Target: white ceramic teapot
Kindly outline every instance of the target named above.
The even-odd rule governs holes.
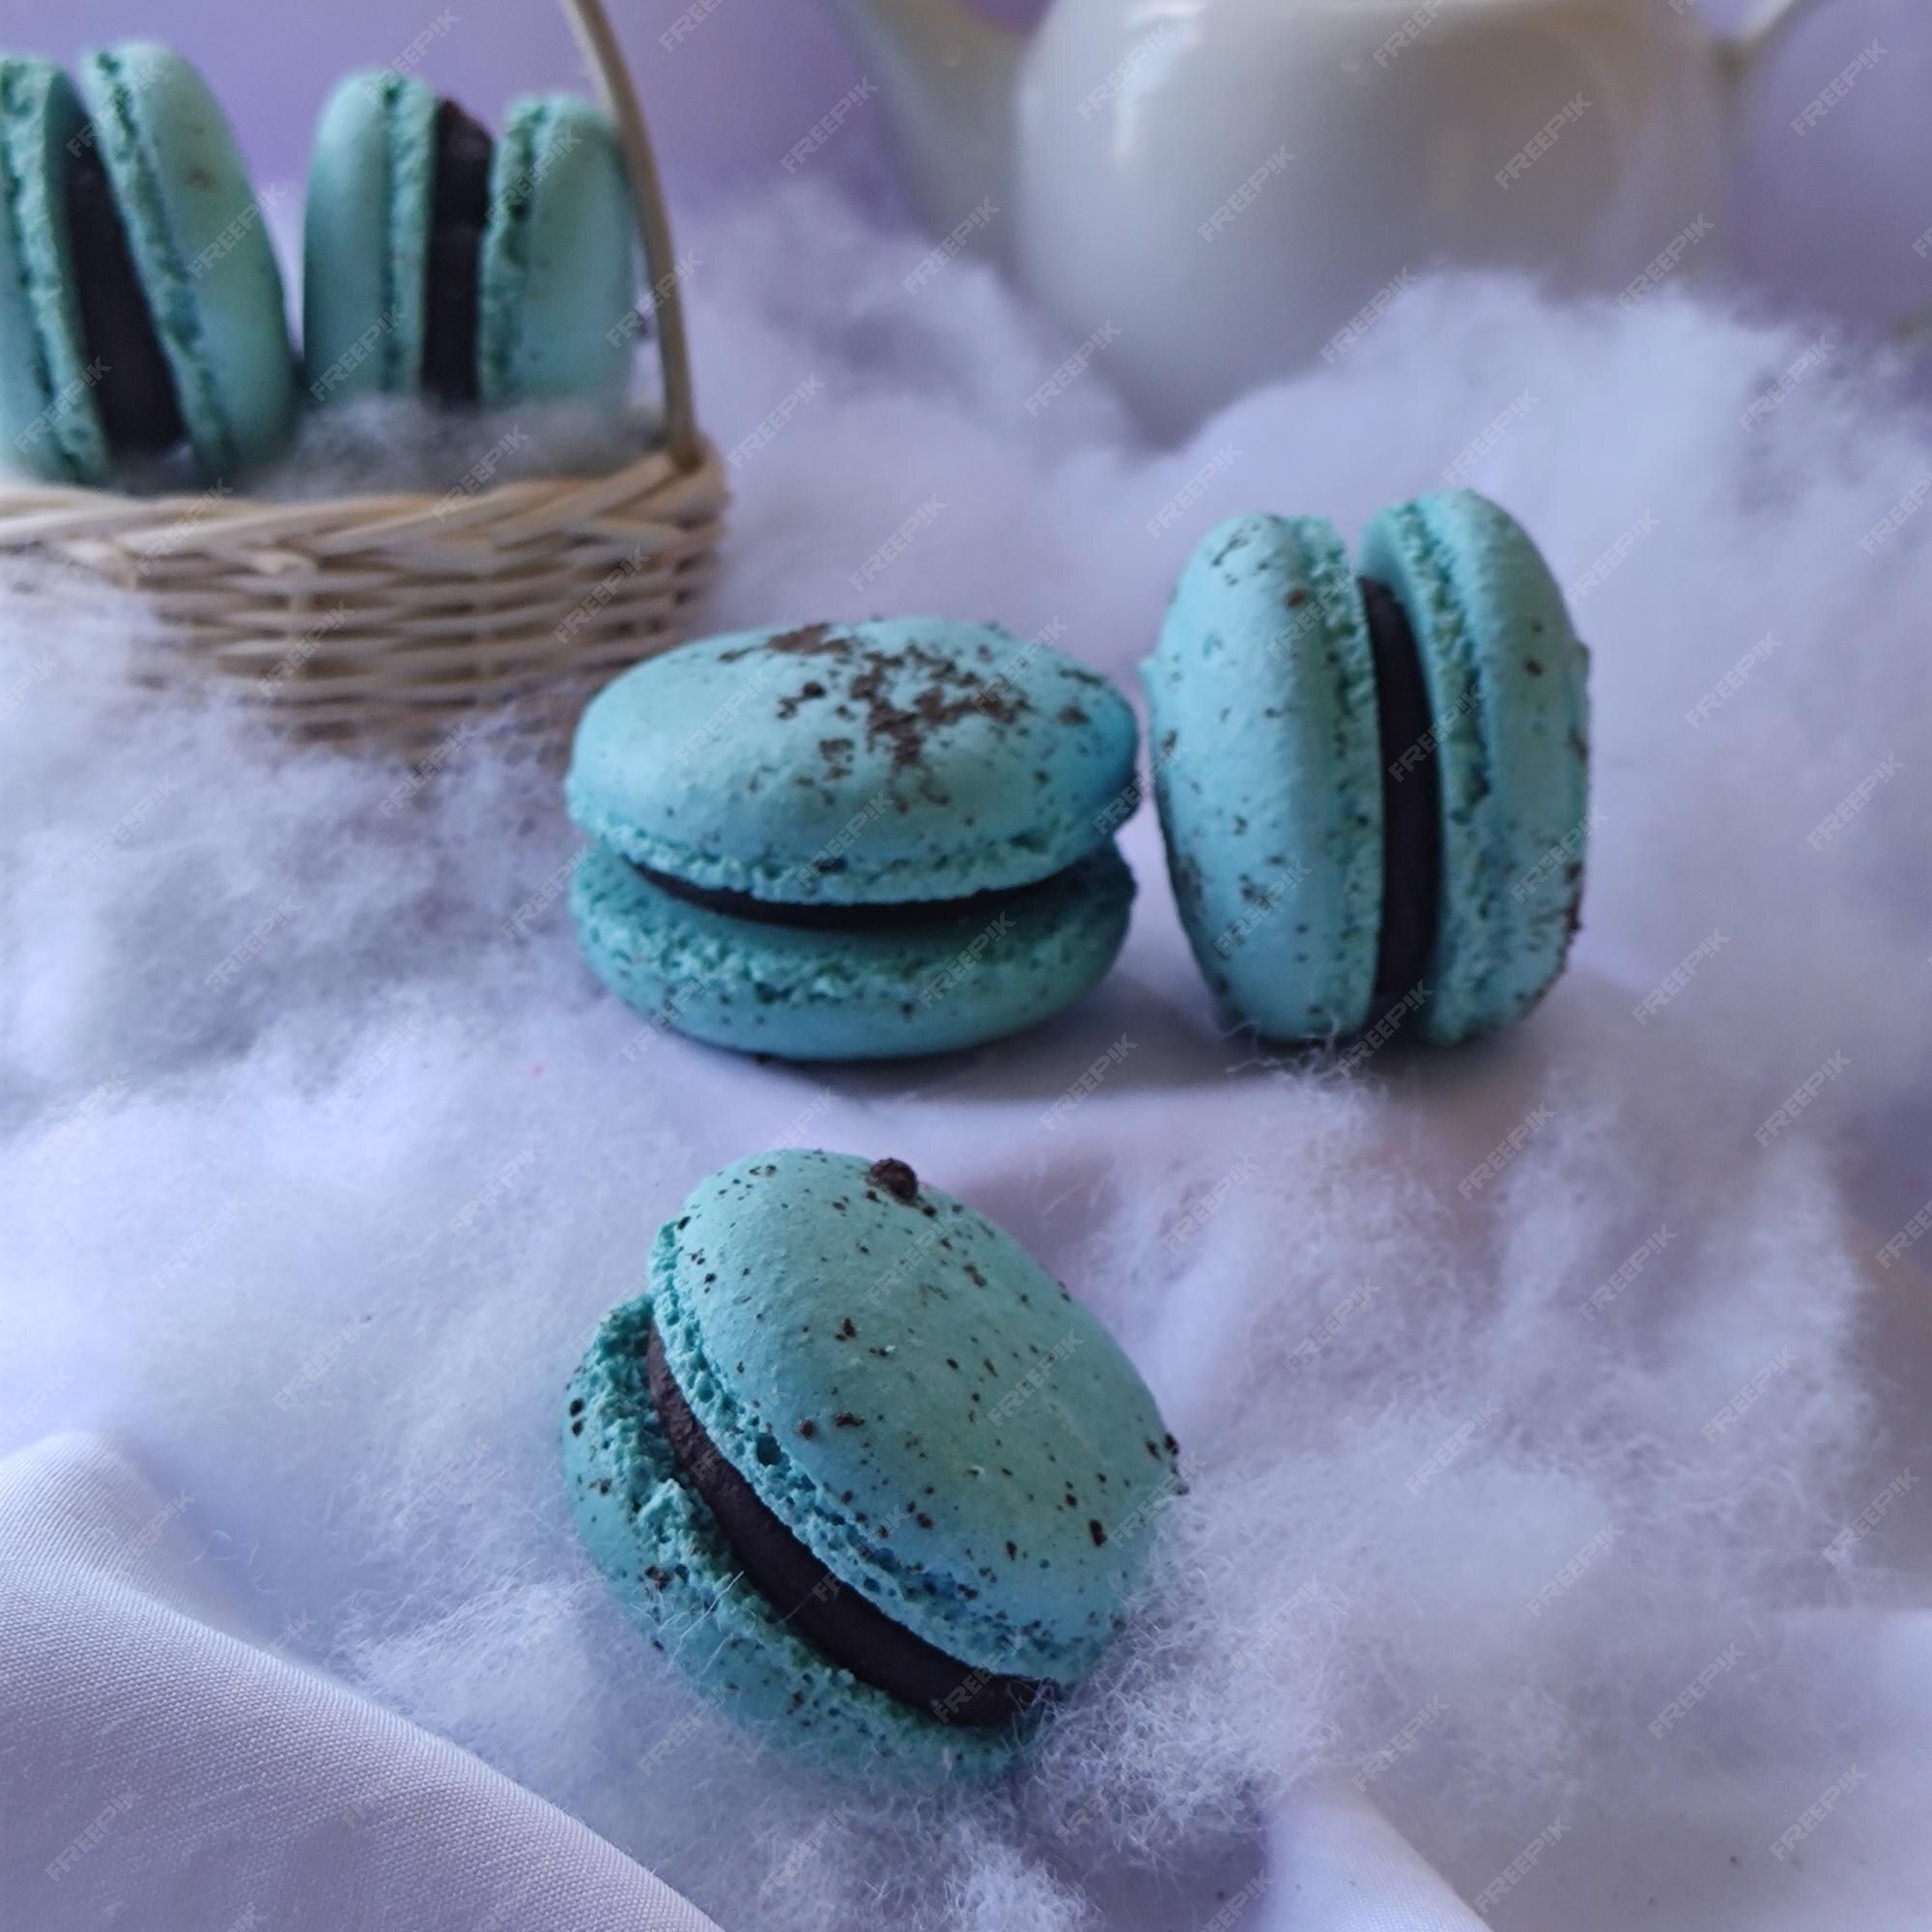
[[[1751,58],[1807,0],[1771,0],[1754,26],[1734,41],[1717,42],[1691,17],[1697,0],[1057,0],[1030,39],[992,24],[963,0],[835,0],[891,119],[913,197],[936,235],[984,239],[1028,294],[1071,335],[1103,342],[1106,367],[1156,429],[1179,430],[1260,379],[1350,352],[1415,277],[1436,264],[1527,269],[1557,287],[1636,294],[1723,252],[1732,96]]]

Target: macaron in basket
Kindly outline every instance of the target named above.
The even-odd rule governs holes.
[[[678,271],[639,105],[600,0],[560,0],[595,72],[600,102],[551,95],[513,105],[497,139],[413,75],[354,73],[334,90],[318,131],[306,213],[305,345],[292,344],[270,230],[277,190],[257,191],[217,102],[185,58],[134,42],[85,56],[73,80],[43,59],[0,56],[0,556],[93,575],[149,602],[136,668],[165,682],[220,672],[281,721],[315,736],[375,738],[409,751],[440,751],[489,709],[539,733],[565,722],[612,671],[676,640],[713,562],[725,495],[721,461],[696,428]],[[660,364],[663,401],[649,433],[602,473],[497,475],[501,456],[399,489],[260,499],[242,494],[286,447],[299,414],[373,389],[468,409],[547,397],[617,398],[642,340]],[[479,421],[476,457],[503,439]]]

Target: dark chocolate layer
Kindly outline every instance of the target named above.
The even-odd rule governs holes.
[[[486,128],[446,99],[438,103],[431,223],[427,243],[424,340],[420,382],[425,392],[446,404],[473,404],[480,394],[476,358],[480,247],[489,213],[489,184],[494,141]]]
[[[1439,772],[1432,709],[1413,630],[1397,598],[1382,583],[1358,579],[1367,616],[1375,672],[1384,809],[1382,914],[1374,981],[1375,1005],[1378,1010],[1404,999],[1425,977],[1438,929],[1441,879]]]
[[[93,375],[95,400],[111,451],[159,454],[183,440],[185,430],[173,375],[162,349],[146,294],[141,287],[121,215],[90,126],[69,145],[72,156],[66,181],[66,218],[80,314],[84,356]]]
[[[670,895],[711,911],[759,923],[817,930],[869,931],[909,929],[962,917],[991,921],[1004,911],[1010,914],[1034,895],[1049,892],[1064,874],[1056,874],[1028,886],[946,899],[844,903],[767,900],[743,893],[700,887],[647,867],[635,867],[653,886]]]
[[[706,1505],[749,1583],[801,1637],[836,1664],[907,1706],[963,1726],[984,1727],[1009,1725],[1050,1690],[1041,1681],[995,1674],[962,1663],[894,1622],[856,1590],[841,1584],[789,1531],[713,1444],[691,1410],[666,1363],[659,1335],[653,1328],[645,1351],[648,1385],[655,1411],[682,1477]]]

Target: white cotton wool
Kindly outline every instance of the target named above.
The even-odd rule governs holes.
[[[614,407],[609,399],[544,399],[469,411],[446,411],[413,398],[370,395],[304,411],[287,451],[249,483],[250,492],[278,499],[305,499],[345,495],[433,493],[447,516],[464,500],[497,485],[550,476],[594,475],[616,469],[662,440],[662,411],[640,396]]]
[[[1803,338],[1663,294],[1631,310],[1559,310],[1501,282],[1422,282],[1344,359],[1236,405],[1179,448],[1147,447],[1093,373],[1037,412],[1024,405],[1066,352],[965,261],[907,295],[917,243],[802,190],[693,234],[698,399],[736,493],[712,627],[924,610],[1002,619],[1131,680],[1186,550],[1216,518],[1248,507],[1331,514],[1351,535],[1376,506],[1464,468],[1542,541],[1593,647],[1594,816],[1584,927],[1569,976],[1524,1028],[1447,1056],[1390,1046],[1359,1073],[1259,1051],[1212,1011],[1179,936],[1150,812],[1124,837],[1142,892],[1122,966],[1095,997],[1036,1035],[952,1062],[860,1069],[757,1065],[659,1036],[600,993],[576,958],[557,887],[572,848],[552,766],[488,735],[420,781],[395,759],[282,745],[235,705],[127,695],[115,677],[140,614],[72,584],[18,583],[0,602],[0,1444],[99,1425],[194,1505],[183,1524],[247,1626],[479,1752],[638,1856],[733,1929],[888,1923],[1023,1932],[1203,1920],[1256,1869],[1264,1808],[1311,1775],[1350,1776],[1472,1894],[1563,1804],[1591,1818],[1590,1857],[1635,1859],[1662,1818],[1715,1834],[1712,1764],[1804,1763],[1860,1720],[1793,1661],[1790,1614],[1863,1601],[1907,1566],[1907,1515],[1835,1564],[1825,1548],[1900,1463],[1869,1339],[1916,1276],[1870,1257],[1922,1205],[1928,1030],[1923,721],[1932,715],[1932,518],[1896,513],[1923,473],[1925,426],[1884,367],[1845,359],[1742,423]],[[602,1309],[640,1286],[653,1229],[710,1167],[781,1140],[897,1156],[1004,1222],[1094,1306],[1142,1365],[1184,1448],[1187,1490],[1159,1525],[1142,1614],[1096,1682],[1066,1703],[1028,1776],[995,1792],[867,1797],[742,1742],[621,1619],[574,1542],[555,1463],[558,1392]],[[1655,1714],[1727,1645],[1737,1669],[1695,1719],[1653,1736]],[[1496,1920],[1528,1925],[1550,1906],[1525,1886]],[[1922,1880],[1920,1834],[1898,1833],[1886,1856]],[[1701,1922],[1667,1887],[1652,1923]]]

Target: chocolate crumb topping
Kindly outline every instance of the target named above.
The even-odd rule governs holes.
[[[919,1187],[917,1176],[909,1164],[896,1158],[888,1157],[875,1162],[867,1171],[867,1179],[883,1188],[901,1204],[910,1205],[916,1201]]]
[[[865,668],[847,684],[850,697],[866,707],[866,729],[868,739],[888,741],[895,768],[923,763],[930,736],[978,713],[1005,727],[1014,724],[1033,707],[1024,694],[992,681],[945,653],[912,642],[894,653],[869,648],[861,653]],[[909,706],[895,703],[887,693],[891,674],[904,667],[924,674],[928,680],[917,693]]]
[[[980,671],[956,654],[913,639],[891,651],[867,642],[852,632],[814,622],[724,652],[722,662],[733,662],[759,652],[820,661],[822,677],[778,698],[779,719],[789,722],[806,698],[829,698],[838,717],[861,716],[867,743],[885,745],[897,770],[923,764],[932,735],[979,714],[1000,727],[1011,727],[1035,709],[1031,698],[1003,670]],[[894,696],[909,682],[917,687],[903,703]]]
[[[764,648],[776,654],[805,656],[840,655],[842,647],[841,640],[832,638],[829,626],[823,623],[813,623],[795,628],[767,640]]]

